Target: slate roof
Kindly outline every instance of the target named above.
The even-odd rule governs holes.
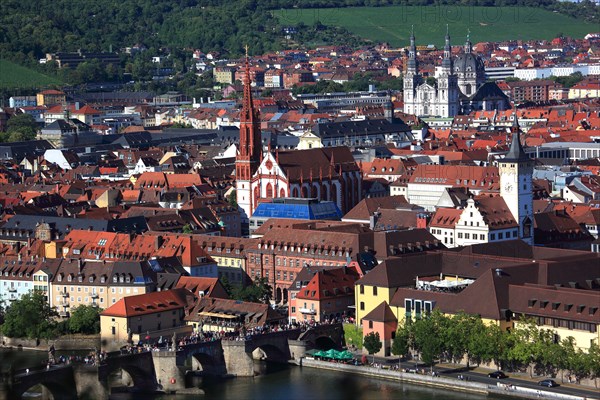
[[[312,129],[313,133],[322,139],[329,138],[341,138],[366,135],[403,133],[410,134],[411,128],[400,120],[396,120],[392,123],[385,119],[373,119],[369,120],[353,121],[319,123]]]

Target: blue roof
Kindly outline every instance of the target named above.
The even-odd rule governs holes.
[[[252,217],[275,218],[285,218],[300,219],[319,220],[323,219],[336,220],[340,220],[343,214],[334,202],[325,202],[305,204],[290,204],[274,202],[275,203],[260,203],[252,215]]]

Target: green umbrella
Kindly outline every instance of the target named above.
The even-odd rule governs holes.
[[[337,354],[337,351],[333,349],[331,349],[325,352],[325,357],[333,359],[335,359]]]
[[[321,350],[317,351],[314,354],[315,357],[325,357],[327,356],[325,352]]]
[[[340,351],[338,355],[340,359],[344,360],[348,359],[352,359],[354,357],[353,354],[346,350],[345,350],[341,352]]]

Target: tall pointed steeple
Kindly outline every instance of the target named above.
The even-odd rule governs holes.
[[[443,56],[442,67],[446,69],[451,69],[452,65],[452,52],[451,48],[449,31],[449,27],[447,24],[447,29],[445,37],[445,41],[444,52]]]
[[[522,146],[520,138],[520,127],[518,121],[517,111],[515,109],[515,113],[512,126],[511,125],[512,140],[510,148],[503,161],[508,162],[513,162],[528,161],[529,159],[526,154]]]
[[[260,119],[259,111],[254,108],[252,93],[248,49],[246,45],[245,70],[245,74],[243,82],[243,100],[242,109],[240,115],[240,155],[249,157],[251,161],[260,161],[262,150],[261,140]]]
[[[409,57],[408,61],[407,72],[411,72],[414,74],[418,73],[418,64],[416,54],[417,53],[416,48],[416,42],[414,34],[414,25],[411,30],[410,42],[409,51]]]
[[[252,179],[258,168],[262,159],[262,145],[260,123],[260,115],[258,110],[254,108],[251,83],[248,50],[246,45],[245,70],[245,75],[243,80],[244,94],[240,116],[239,139],[239,151],[236,157],[235,165],[236,183],[236,196],[238,205],[242,211],[242,228],[244,233],[248,227],[248,221],[256,205],[255,203],[260,196],[260,183],[256,186],[252,187]],[[254,188],[258,192],[253,192]]]

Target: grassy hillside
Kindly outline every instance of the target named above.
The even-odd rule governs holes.
[[[561,33],[568,36],[580,38],[591,32],[596,32],[599,28],[594,24],[586,23],[564,15],[536,8],[517,7],[417,6],[392,6],[388,7],[366,7],[315,9],[290,9],[274,11],[281,24],[295,25],[301,22],[307,25],[313,25],[316,21],[327,26],[339,26],[345,28],[359,36],[377,42],[387,42],[395,46],[406,46],[412,25],[419,45],[431,44],[442,45],[447,23],[454,43],[463,43],[469,29],[473,43],[484,41],[498,41],[510,39],[550,39]]]
[[[54,84],[58,84],[62,83],[58,79],[42,74],[38,72],[6,60],[0,59],[0,88],[39,88]]]

